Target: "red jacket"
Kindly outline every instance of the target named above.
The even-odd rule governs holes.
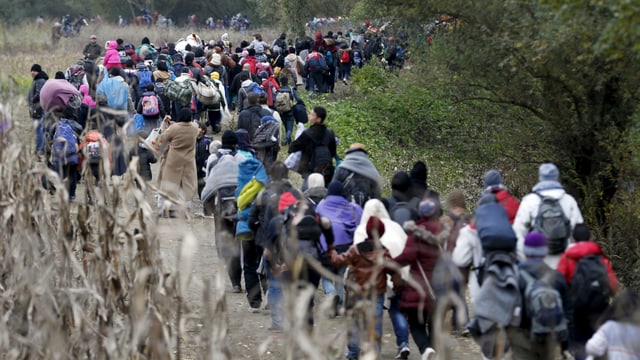
[[[568,284],[570,285],[576,269],[577,263],[580,259],[588,255],[601,255],[603,263],[607,269],[608,273],[609,281],[612,293],[616,293],[619,285],[617,278],[612,268],[609,260],[607,256],[603,254],[601,248],[597,243],[590,241],[584,241],[582,242],[578,242],[568,247],[561,257],[558,264],[557,269],[565,278]]]
[[[435,307],[435,302],[431,296],[424,277],[426,276],[431,287],[432,275],[434,269],[441,252],[449,236],[450,230],[448,225],[440,223],[438,219],[429,220],[422,218],[415,223],[411,222],[405,223],[404,228],[408,235],[407,241],[403,251],[399,256],[393,259],[402,267],[409,265],[411,278],[418,283],[424,292],[426,297],[422,299],[419,291],[408,283],[403,287],[400,305],[400,309],[412,308],[419,309],[423,300],[424,308],[428,311],[433,311]]]

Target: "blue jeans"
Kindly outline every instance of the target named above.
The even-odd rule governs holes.
[[[349,331],[349,339],[347,357],[350,358],[358,358],[360,350],[359,346],[360,340],[360,329],[357,318],[355,318]],[[375,326],[376,338],[378,349],[378,353],[380,353],[381,347],[382,325],[382,320],[384,305],[384,294],[374,296],[375,304]]]
[[[295,118],[291,115],[281,115],[285,128],[285,142],[289,145],[292,141],[292,134],[294,126]]]
[[[40,154],[44,154],[45,148],[44,127],[42,121],[42,119],[35,119],[33,120],[38,122],[37,123],[35,130],[36,140],[36,153]]]
[[[401,292],[396,292],[393,297],[390,298],[390,302],[388,312],[394,331],[396,338],[396,345],[399,347],[409,344],[409,335],[408,322],[404,314],[400,311],[399,307],[401,296]]]
[[[341,307],[344,299],[344,285],[340,282],[336,288],[333,280],[324,277],[321,279],[323,290],[324,288],[325,295],[336,296],[338,297],[337,308]],[[335,274],[342,278],[343,278],[347,267],[343,267],[335,270]]]
[[[283,328],[284,314],[283,294],[282,287],[282,274],[275,276],[269,267],[267,270],[269,280],[269,284],[267,298],[268,296],[268,302],[271,312],[271,319],[273,328]]]

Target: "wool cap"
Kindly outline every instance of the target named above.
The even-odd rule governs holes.
[[[381,219],[375,216],[371,216],[368,220],[366,226],[367,239],[372,239],[379,238],[383,236],[385,232],[385,228],[384,224]]]
[[[439,204],[434,199],[428,198],[424,198],[420,203],[418,209],[418,213],[421,218],[426,218],[428,219],[438,215],[440,211]]]
[[[411,180],[409,176],[406,172],[402,171],[400,171],[395,174],[392,179],[391,183],[391,187],[393,190],[397,190],[403,192],[407,190],[408,190],[411,185]]]
[[[548,253],[547,239],[542,233],[534,231],[530,233],[525,237],[523,250],[524,254],[528,257],[545,257]]]
[[[559,177],[559,171],[557,167],[552,163],[544,163],[540,165],[539,170],[539,181],[558,181]]]
[[[148,37],[143,37],[141,41],[141,44],[150,44],[150,41]]]
[[[325,185],[324,176],[321,174],[317,173],[313,173],[309,175],[307,182],[308,184],[308,188],[320,187],[324,187]]]
[[[216,66],[222,65],[221,64],[221,55],[217,53],[213,53],[211,57],[211,63]]]
[[[484,175],[483,179],[484,183],[484,188],[487,188],[493,186],[497,186],[503,183],[503,179],[501,175],[497,170],[493,169],[487,171]]]
[[[328,195],[343,196],[344,196],[344,187],[341,181],[331,181],[328,187]]]
[[[97,39],[97,36],[94,34],[90,36],[90,39]]]
[[[576,224],[572,233],[572,235],[573,239],[577,242],[590,240],[591,237],[589,229],[586,224],[582,223],[578,224]]]
[[[222,146],[224,147],[228,147],[237,145],[238,142],[236,134],[231,130],[226,130],[223,134],[221,138]]]
[[[292,205],[296,204],[299,200],[290,192],[284,192],[280,197],[278,204],[278,212],[281,213],[287,208]]]
[[[446,200],[446,205],[448,209],[455,208],[466,208],[465,198],[464,193],[460,190],[454,190],[449,193],[448,193],[445,202]]]
[[[33,64],[30,71],[42,72],[42,69],[41,65],[37,64]]]

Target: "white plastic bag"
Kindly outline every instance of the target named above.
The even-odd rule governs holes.
[[[145,140],[145,146],[157,152],[159,152],[162,146],[161,135],[161,130],[160,128],[157,128],[153,129]]]
[[[302,155],[302,151],[298,151],[289,155],[284,162],[289,169],[297,172]],[[294,140],[296,139],[304,132],[305,128],[304,124],[300,123],[297,123],[297,127]]]

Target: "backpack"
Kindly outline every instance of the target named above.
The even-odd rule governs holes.
[[[204,105],[216,105],[220,104],[221,95],[217,88],[210,84],[207,84],[200,82],[197,85],[196,98],[197,96],[198,101]]]
[[[312,139],[312,144],[313,148],[309,168],[312,172],[322,174],[325,180],[325,184],[330,183],[333,177],[334,172],[333,161],[328,145],[331,139],[332,133],[333,132],[327,131],[324,136],[322,142],[318,143]]]
[[[567,322],[564,316],[562,301],[561,297],[558,291],[550,285],[546,279],[536,279],[530,274],[526,270],[520,269],[520,273],[526,283],[523,300],[526,310],[527,315],[531,321],[531,325],[529,337],[533,341],[540,343],[545,341],[550,335],[559,341],[567,340],[568,332]],[[549,271],[545,277],[552,275]]]
[[[373,198],[370,192],[370,182],[371,180],[361,175],[354,172],[351,172],[345,179],[343,182],[343,185],[345,197],[353,203],[358,204],[360,207],[364,207],[364,205],[369,199]]]
[[[353,58],[354,64],[359,67],[362,67],[364,63],[363,60],[362,56],[360,52],[361,51],[354,51]]]
[[[418,211],[418,206],[420,202],[420,198],[416,197],[411,198],[409,201],[397,201],[393,196],[386,198],[389,205],[389,214],[391,219],[395,222],[403,226],[405,222],[410,221],[414,221],[419,218]]]
[[[295,219],[294,225],[294,218],[299,210],[299,207],[292,207],[284,211],[284,228],[285,244],[287,249],[295,249],[294,257],[298,255],[307,255],[319,260],[320,255],[320,237],[322,234],[322,228],[320,222],[320,217],[316,211],[316,205],[312,200],[307,198],[306,201],[306,209],[301,217]],[[295,226],[297,237],[297,247],[293,247],[292,241],[289,237],[289,230],[291,226]]]
[[[484,252],[488,252],[497,250],[510,252],[516,249],[517,238],[509,221],[506,212],[503,207],[496,202],[492,202],[483,204],[478,207],[475,212],[475,226]]]
[[[344,50],[340,58],[340,62],[346,64],[350,63],[351,61],[350,51]]]
[[[142,115],[147,116],[157,116],[160,112],[159,108],[158,99],[156,95],[146,95],[141,99],[142,109]]]
[[[53,136],[52,153],[52,162],[54,166],[65,165],[69,165],[78,164],[77,143],[77,138],[75,133],[68,121],[59,121]]]
[[[507,190],[499,188],[495,190],[492,189],[491,193],[495,195],[497,201],[505,210],[508,216],[510,223],[513,223],[516,215],[519,208],[520,202]]]
[[[235,223],[237,219],[237,214],[238,210],[235,193],[237,186],[229,186],[227,187],[223,187],[217,190],[217,194],[215,202],[215,209],[214,214],[220,216],[222,221],[230,223]]]
[[[253,82],[252,83],[249,87],[244,87],[240,89],[245,92],[245,96],[248,96],[249,92],[252,92],[258,95],[265,94],[266,96],[266,93],[257,83]]]
[[[335,64],[334,61],[334,57],[332,52],[330,51],[326,51],[326,64],[328,64],[328,66],[333,66]]]
[[[86,146],[87,150],[87,159],[90,165],[91,164],[99,164],[101,157],[101,144],[99,140],[98,141],[94,141],[88,142]]]
[[[179,82],[171,80],[167,80],[164,91],[165,96],[170,100],[178,103],[184,106],[189,105],[191,101],[194,91],[190,80],[186,80],[182,82]]]
[[[549,254],[553,255],[563,253],[566,248],[568,240],[571,234],[571,226],[570,221],[565,214],[561,206],[560,201],[562,197],[556,198],[544,196],[536,192],[535,194],[539,196],[541,201],[539,206],[538,211],[533,223],[533,230],[540,232],[548,239]]]
[[[584,257],[578,260],[570,286],[576,313],[583,313],[598,314],[603,312],[609,306],[609,300],[612,295],[608,275],[608,271],[602,260],[602,256],[593,254]]]
[[[276,92],[275,103],[275,110],[282,114],[290,112],[295,104],[294,96],[293,95],[292,90],[287,91],[285,90],[280,90]]]
[[[154,92],[158,95],[163,95],[164,93],[165,84],[162,82],[156,82],[154,86]]]
[[[85,70],[84,66],[80,65],[74,65],[67,70],[67,79],[77,90],[83,84],[83,80],[85,75]]]
[[[146,89],[147,85],[154,84],[152,80],[152,73],[149,69],[145,69],[143,70],[139,70],[136,72],[136,76],[138,80],[138,89],[143,92],[147,90]]]

